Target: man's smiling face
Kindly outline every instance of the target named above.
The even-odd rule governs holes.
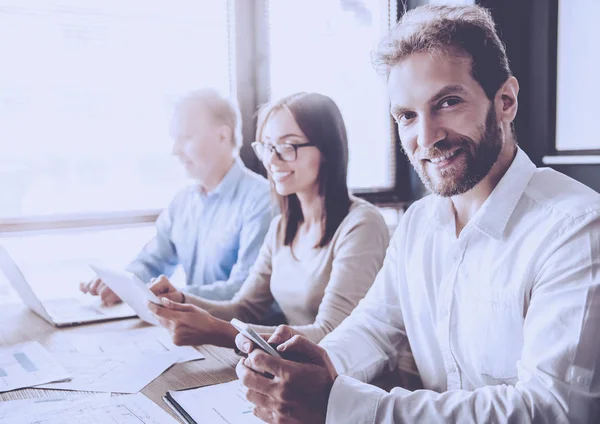
[[[391,102],[391,112],[398,125],[399,136],[404,150],[425,185],[435,194],[446,197],[458,195],[470,190],[487,175],[498,158],[503,144],[503,136],[494,107],[494,103],[489,100],[480,84],[473,77],[471,71],[471,58],[457,49],[453,49],[444,54],[431,54],[427,52],[413,53],[392,67],[388,79],[388,91]]]

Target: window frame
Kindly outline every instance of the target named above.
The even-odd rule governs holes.
[[[392,156],[392,187],[383,189],[379,188],[367,189],[351,189],[353,195],[366,200],[378,206],[402,208],[409,202],[415,199],[414,192],[421,192],[420,184],[408,160],[402,151],[395,120],[388,116],[390,134],[392,135],[389,151]],[[255,111],[263,104],[267,102],[270,96],[269,81],[269,55],[268,8],[269,0],[257,0],[254,9],[254,21],[255,35],[254,46],[256,54],[253,69],[257,69],[257,77],[255,81],[256,93],[256,98],[262,100],[254,105],[252,124],[253,132],[244,137],[245,143],[251,144],[256,128]],[[390,27],[401,17],[404,11],[400,0],[388,0],[388,6],[390,13]],[[254,157],[249,161],[242,157],[249,168],[258,173],[266,175],[263,166]],[[234,0],[238,3],[247,3],[243,0]],[[241,115],[246,118],[243,110]]]
[[[265,176],[265,170],[254,154],[250,146],[256,131],[256,110],[269,100],[269,67],[268,0],[227,0],[228,6],[230,61],[230,79],[231,95],[238,99],[242,117],[242,133],[244,142],[240,150],[240,157],[249,168]],[[82,213],[20,217],[0,219],[0,236],[22,232],[102,227],[108,226],[151,225],[159,215],[160,209],[90,213]],[[422,190],[419,182],[402,150],[395,123],[390,115],[390,132],[393,136],[390,151],[392,158],[393,187],[386,189],[360,189],[352,190],[353,194],[379,206],[386,207],[392,206],[400,208],[415,198],[414,194]],[[397,10],[397,20],[403,12],[403,7],[397,7],[402,2],[394,0],[387,0],[391,11]]]
[[[559,0],[533,1],[524,2],[520,0],[477,0],[477,4],[490,9],[499,29],[501,38],[507,47],[507,51],[513,72],[521,84],[521,90],[519,94],[519,111],[515,120],[515,126],[519,144],[537,166],[549,166],[589,186],[600,192],[600,181],[597,176],[600,169],[600,150],[557,150],[556,145],[558,42],[558,20]]]

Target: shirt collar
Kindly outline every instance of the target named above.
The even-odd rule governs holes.
[[[433,194],[432,199],[431,220],[439,227],[444,227],[454,222],[454,216],[452,204],[450,198],[440,196]]]
[[[484,233],[495,239],[500,239],[503,234],[506,227],[520,200],[536,170],[536,166],[529,158],[525,152],[518,148],[517,153],[510,167],[482,206],[476,218],[474,223],[477,228]]]
[[[207,198],[212,197],[222,196],[233,193],[239,182],[242,178],[244,174],[245,167],[240,158],[238,156],[229,170],[215,189],[208,193],[206,193],[199,187],[198,191],[200,195]]]
[[[495,239],[500,239],[519,201],[537,168],[522,149],[517,148],[517,153],[512,163],[474,218],[473,225],[482,232]],[[434,195],[431,218],[440,227],[455,223],[455,219],[451,199]]]

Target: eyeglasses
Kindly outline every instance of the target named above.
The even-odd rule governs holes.
[[[277,144],[266,144],[260,141],[256,141],[250,144],[259,160],[263,161],[266,155],[274,152],[280,160],[288,162],[296,161],[297,157],[297,152],[300,147],[315,146],[315,144],[310,142],[301,144],[293,144],[289,143]]]

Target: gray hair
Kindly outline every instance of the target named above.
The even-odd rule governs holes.
[[[231,130],[232,136],[232,143],[238,150],[241,146],[243,141],[242,136],[242,130],[241,115],[237,101],[233,99],[224,97],[214,89],[210,88],[203,88],[191,92],[180,99],[176,106],[176,110],[185,107],[193,107],[200,106],[205,108],[218,123],[228,126]]]

